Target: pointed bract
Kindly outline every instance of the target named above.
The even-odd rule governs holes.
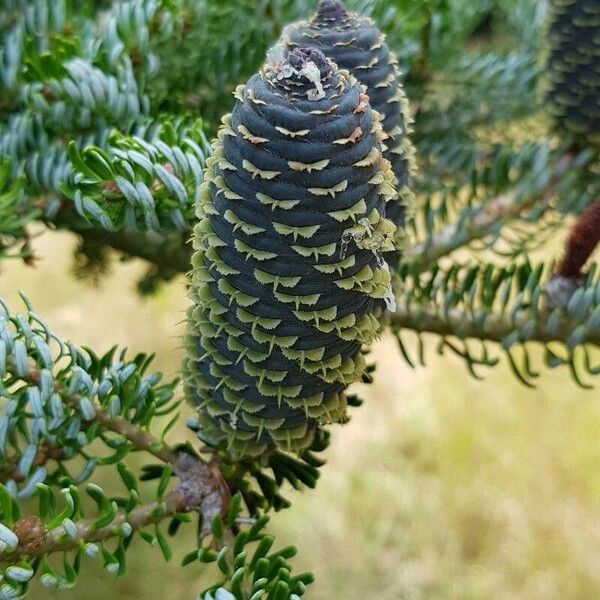
[[[579,148],[591,144],[600,147],[600,2],[596,0],[552,0],[550,23],[547,35],[549,48],[547,69],[548,85],[548,102],[557,129],[575,137],[575,143]]]

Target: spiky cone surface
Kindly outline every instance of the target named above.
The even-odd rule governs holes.
[[[390,273],[382,255],[393,250],[396,227],[385,218],[385,203],[395,195],[391,165],[383,158],[381,121],[365,99],[364,89],[348,72],[340,71],[317,50],[295,49],[284,62],[268,64],[235,93],[237,101],[232,114],[225,117],[206,169],[194,238],[194,253],[186,347],[185,380],[188,400],[197,407],[202,436],[226,444],[233,455],[257,455],[275,446],[297,452],[311,443],[317,425],[344,420],[346,409],[345,388],[363,376],[365,364],[361,349],[376,338],[380,330],[375,307],[391,294]]]
[[[347,70],[366,86],[372,108],[382,114],[383,128],[386,135],[384,156],[391,162],[398,192],[397,200],[388,206],[388,218],[398,225],[398,246],[401,247],[406,215],[412,209],[414,198],[410,184],[411,175],[415,174],[415,151],[410,139],[412,120],[410,116],[408,100],[400,83],[397,60],[385,40],[385,36],[370,18],[365,18],[347,10],[343,3],[338,0],[320,0],[315,15],[309,20],[292,24],[285,28],[282,37],[282,45],[289,50],[299,46],[308,46],[317,48],[336,63],[339,68]]]
[[[550,22],[547,33],[548,48],[547,69],[549,90],[547,96],[551,111],[557,130],[562,131],[574,136],[577,146],[582,147],[589,145],[600,146],[600,0],[551,0]]]

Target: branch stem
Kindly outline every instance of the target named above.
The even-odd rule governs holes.
[[[67,552],[79,548],[82,544],[100,542],[123,535],[123,525],[128,524],[134,532],[150,525],[158,523],[179,513],[197,512],[202,516],[200,535],[203,539],[210,533],[212,518],[216,515],[225,515],[229,509],[230,491],[216,463],[207,463],[195,456],[185,453],[180,453],[174,465],[174,473],[179,479],[178,486],[161,500],[138,506],[129,512],[120,511],[108,525],[99,528],[95,526],[96,519],[85,519],[74,523],[75,530],[68,532],[63,525],[47,532],[38,517],[26,517],[14,524],[13,529],[19,540],[17,547],[13,550],[0,552],[0,561],[15,564],[24,556],[31,557],[46,555],[58,552]]]
[[[513,314],[491,315],[484,320],[477,320],[467,311],[460,309],[452,309],[443,314],[436,310],[427,307],[415,308],[407,308],[400,306],[391,319],[392,327],[436,334],[442,336],[452,336],[470,339],[476,339],[501,343],[511,334],[515,331],[524,331],[531,321],[531,312],[524,310],[518,311]],[[528,330],[527,338],[522,340],[543,343],[560,342],[564,344],[573,332],[573,323],[566,319],[558,326],[549,327],[549,315],[540,315],[534,330]],[[600,330],[596,329],[583,342],[600,347]]]
[[[191,267],[191,245],[186,244],[187,239],[191,237],[191,232],[173,232],[162,234],[154,232],[143,233],[113,232],[88,228],[71,227],[65,227],[80,236],[87,242],[101,246],[109,246],[127,256],[145,260],[154,265],[164,274],[171,275],[188,272]]]
[[[93,421],[100,423],[105,429],[121,435],[131,442],[136,449],[148,452],[163,462],[175,464],[178,459],[179,454],[166,444],[149,432],[121,417],[113,417],[96,402],[93,403],[95,414]],[[81,399],[78,394],[68,394],[62,386],[55,385],[55,390],[62,398],[65,403],[78,410]],[[32,384],[38,385],[41,377],[40,370],[30,368],[28,376],[22,378]]]
[[[123,535],[122,528],[126,523],[130,525],[133,531],[137,531],[149,525],[158,523],[180,512],[185,512],[185,501],[182,495],[177,489],[164,498],[162,502],[156,501],[137,507],[129,513],[119,512],[110,524],[101,528],[94,528],[94,519],[86,519],[75,523],[75,534],[68,535],[64,527],[60,526],[48,532],[40,531],[40,537],[28,535],[26,541],[20,542],[15,551],[0,553],[0,561],[4,562],[17,563],[20,558],[26,556],[30,557],[46,555],[57,552],[64,552],[78,549],[82,544],[101,542]],[[20,526],[18,521],[13,528],[19,532]]]
[[[16,482],[21,482],[26,479],[21,473],[18,468],[18,463],[19,457],[8,457],[3,460],[2,468],[0,468],[0,484],[12,479]],[[51,460],[61,460],[64,456],[64,449],[45,445],[40,448],[33,461],[33,465],[40,467],[45,465]]]

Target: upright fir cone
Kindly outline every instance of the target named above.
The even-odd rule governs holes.
[[[600,0],[551,0],[551,17],[548,32],[548,81],[549,89],[547,97],[557,130],[576,136],[576,146],[600,145]]]
[[[297,48],[283,61],[267,65],[234,93],[237,100],[233,113],[225,117],[207,166],[195,232],[191,300],[186,338],[185,380],[188,400],[197,407],[202,435],[227,444],[233,455],[254,455],[277,445],[294,452],[310,444],[318,424],[343,420],[346,411],[345,388],[362,377],[366,365],[360,349],[379,335],[378,313],[382,297],[393,307],[389,269],[382,255],[393,250],[396,226],[385,218],[385,203],[396,195],[390,163],[382,156],[382,129],[379,114],[372,111],[362,85],[314,49]]]
[[[383,128],[386,135],[384,156],[391,162],[396,179],[398,194],[396,201],[388,204],[387,217],[398,226],[398,234],[403,235],[407,209],[412,209],[414,197],[410,187],[410,180],[415,171],[415,152],[409,138],[412,122],[407,98],[399,81],[399,72],[396,58],[385,42],[385,36],[371,19],[362,17],[347,10],[343,3],[338,0],[320,0],[315,15],[309,20],[289,25],[283,32],[281,43],[287,50],[300,46],[316,47],[337,64],[339,68],[347,70],[366,86],[372,108],[382,114]]]

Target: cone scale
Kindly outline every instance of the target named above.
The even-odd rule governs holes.
[[[547,68],[549,88],[547,98],[557,131],[567,133],[575,138],[575,143],[579,148],[588,145],[600,146],[600,2],[596,0],[551,0],[550,23],[547,36],[549,46]]]
[[[383,135],[379,115],[371,109],[363,86],[314,49],[297,48],[285,59],[268,64],[235,93],[237,101],[232,114],[225,117],[207,165],[195,232],[191,298],[186,339],[186,392],[189,402],[196,407],[203,437],[225,444],[233,455],[256,455],[276,446],[296,452],[310,444],[318,425],[345,419],[345,388],[362,377],[366,366],[360,350],[378,336],[381,298],[392,304],[390,272],[383,256],[394,249],[395,226],[385,218],[386,203],[395,196],[394,179],[389,162],[383,158]]]

